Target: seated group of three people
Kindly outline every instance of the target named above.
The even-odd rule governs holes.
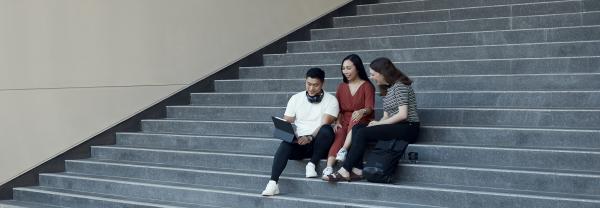
[[[327,162],[322,175],[322,179],[330,182],[362,180],[363,157],[369,142],[394,139],[403,139],[410,143],[414,142],[416,136],[409,138],[405,135],[418,135],[419,123],[415,94],[411,86],[412,80],[398,69],[394,65],[388,58],[377,58],[370,63],[370,78],[376,82],[379,87],[383,102],[383,117],[379,120],[374,120],[375,94],[375,88],[368,77],[362,61],[358,55],[352,54],[343,59],[341,69],[344,81],[338,85],[335,97],[323,90],[325,79],[325,72],[318,68],[312,68],[307,71],[305,80],[306,90],[294,95],[289,99],[284,115],[285,120],[296,125],[296,138],[293,143],[282,142],[276,152],[274,158],[271,173],[271,177],[262,195],[269,196],[279,194],[278,181],[289,160],[299,160],[311,158],[306,167],[306,177],[317,177],[317,167],[321,159],[327,158]],[[334,172],[333,167],[336,161],[342,162],[343,166]]]

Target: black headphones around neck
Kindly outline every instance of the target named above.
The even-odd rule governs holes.
[[[324,96],[324,93],[322,89],[321,91],[318,95],[312,96],[311,97],[308,93],[308,91],[306,91],[306,95],[309,103],[314,103],[312,104],[320,103],[322,100]]]

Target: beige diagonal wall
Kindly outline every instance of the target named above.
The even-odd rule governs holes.
[[[320,16],[348,2],[348,0],[147,0],[0,0],[0,185],[45,161],[192,83],[196,80],[208,75]]]

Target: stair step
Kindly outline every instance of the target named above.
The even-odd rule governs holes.
[[[78,191],[93,191],[97,193],[110,194],[115,194],[128,197],[143,198],[151,198],[156,200],[171,201],[176,201],[180,203],[205,204],[221,207],[333,207],[393,207],[378,205],[372,206],[364,204],[349,202],[354,200],[346,200],[330,198],[328,200],[312,199],[315,198],[305,195],[296,195],[288,194],[272,197],[263,197],[258,194],[260,190],[253,190],[184,184],[132,179],[133,178],[123,178],[70,174],[42,174],[40,177],[40,185],[45,186],[59,188],[67,188]],[[413,205],[401,203],[393,203],[395,208],[399,206],[414,207],[431,207],[427,206]]]
[[[596,138],[600,138],[600,131],[596,130],[576,130],[546,129],[510,128],[484,127],[463,127],[441,126],[421,127],[419,142],[447,143],[448,144],[467,144],[485,146],[525,147],[542,148],[546,147],[563,148],[600,148],[600,141]]]
[[[0,208],[59,208],[61,207],[46,205],[48,204],[42,204],[25,202],[21,201],[11,200],[3,200],[5,201],[0,201]]]
[[[400,2],[415,1],[422,1],[420,0],[377,0],[377,3],[385,3]],[[370,4],[374,4],[376,3],[372,3]]]
[[[507,44],[532,43],[558,42],[577,41],[588,41],[600,39],[600,26],[594,26],[592,27],[556,28],[552,29],[509,30],[484,32],[450,33],[400,36],[375,37],[350,39],[321,40],[305,41],[287,42],[287,51],[291,53],[316,52],[333,51],[371,50],[388,49],[415,48],[461,46],[490,45]]]
[[[425,125],[447,125],[468,126],[472,125],[504,127],[559,128],[586,129],[600,129],[600,110],[584,109],[503,109],[480,108],[419,108],[419,115],[421,123]],[[231,106],[167,106],[167,118],[172,119],[177,119],[229,121],[271,121],[271,116],[283,116],[286,107]],[[380,118],[384,112],[380,109],[376,109],[375,117]]]
[[[576,130],[505,128],[459,127],[422,126],[419,143],[456,144],[466,144],[497,147],[570,148],[578,149],[595,148],[600,149],[600,140],[597,139],[600,133],[598,130]],[[157,148],[207,150],[255,154],[273,155],[280,142],[269,135],[265,135],[265,137],[233,136],[191,135],[176,134],[146,133],[117,133],[117,145]],[[221,128],[236,127],[235,125],[224,124]],[[273,125],[265,121],[265,126]]]
[[[407,148],[407,152],[419,152],[419,161],[447,164],[459,164],[475,166],[515,167],[526,168],[537,168],[557,171],[561,170],[570,171],[581,171],[600,172],[600,165],[596,162],[600,157],[600,151],[587,151],[571,149],[547,149],[525,148],[485,147],[460,145],[412,144]],[[271,170],[272,155],[261,155],[230,153],[168,149],[158,149],[118,146],[98,146],[92,148],[92,158],[103,160],[116,160],[165,164],[196,167],[208,167],[226,169],[255,170]],[[288,163],[286,172],[303,174],[305,163],[298,162],[293,164]]]
[[[515,145],[534,146],[553,146],[558,147],[565,146],[572,147],[595,148],[599,147],[600,141],[600,131],[596,130],[572,130],[550,129],[512,128],[479,127],[469,126],[460,127],[458,126],[430,126],[422,125],[420,132],[420,141],[429,141],[457,143],[490,143],[490,145],[510,146]],[[257,137],[272,137],[273,127],[272,122],[244,122],[222,121],[200,121],[178,120],[142,120],[142,128],[145,133],[168,133],[179,134],[236,136]]]
[[[400,185],[408,183],[414,183],[463,186],[468,187],[482,187],[515,190],[564,193],[569,194],[598,194],[600,190],[596,188],[600,183],[600,173],[592,173],[547,172],[534,170],[520,169],[502,169],[482,167],[458,166],[431,164],[400,164],[396,174],[396,180],[395,184]],[[85,160],[67,161],[67,169],[69,173],[131,178],[189,184],[229,187],[260,190],[271,175],[267,170],[246,172],[239,170],[226,170],[173,166],[157,164],[113,161]],[[284,178],[302,178],[301,172],[294,174],[286,174]],[[311,188],[313,195],[326,195],[332,191],[320,193]],[[286,192],[298,193],[303,191],[290,188]],[[280,187],[286,189],[287,184]]]
[[[546,58],[524,59],[484,60],[469,60],[431,61],[409,62],[395,62],[394,64],[405,73],[411,76],[461,75],[475,75],[530,74],[557,73],[600,73],[600,57],[573,57],[571,58]],[[317,67],[323,69],[327,77],[332,76],[341,76],[340,68],[341,63],[335,64],[307,65],[272,66],[240,67],[240,79],[260,79],[283,78],[304,78],[307,70],[310,68]],[[369,69],[369,65],[365,63],[365,69]]]
[[[560,27],[572,27],[598,25],[600,17],[600,12],[582,12],[580,13],[574,13],[510,17],[503,17],[461,20],[431,21],[421,21],[409,23],[378,25],[370,25],[346,27],[315,29],[311,29],[311,40],[340,39],[389,36],[414,35],[467,32],[487,31],[510,30],[544,28],[548,30],[561,30]],[[585,34],[574,35],[576,36],[585,35]]]
[[[512,4],[536,4],[542,2],[564,2],[566,1],[548,0],[529,0],[507,1],[488,0],[478,1],[468,1],[438,0],[428,0],[424,1],[413,1],[391,2],[384,2],[376,4],[357,5],[357,14],[361,15],[406,12],[414,11],[433,10],[455,8],[477,7],[481,7]],[[579,2],[583,5],[582,7],[592,11],[594,8],[595,1],[587,1],[572,1],[575,2]],[[537,8],[526,8],[529,9],[539,9]]]
[[[171,133],[182,134],[205,135],[241,136],[260,137],[268,137],[272,136],[273,128],[272,122],[252,122],[244,121],[246,122],[226,121],[205,121],[183,120],[157,120],[147,119],[141,121],[142,131],[150,133]]]
[[[458,91],[596,91],[600,90],[600,73],[587,73],[577,74],[530,74],[508,75],[460,75],[438,76],[409,76],[414,82],[412,86],[417,93],[420,91],[451,90]],[[298,79],[249,79],[227,80],[215,80],[215,92],[299,92],[305,90],[305,78]],[[337,87],[342,81],[342,77],[331,76],[331,78],[326,78],[323,89],[329,92],[336,92]]]
[[[426,125],[443,125],[472,126],[477,125],[481,126],[504,127],[520,127],[543,128],[566,129],[595,129],[600,130],[600,110],[571,110],[567,109],[563,110],[551,109],[499,109],[467,108],[421,108],[419,111],[420,122]]]
[[[88,190],[92,188],[94,192],[105,193],[111,193],[136,197],[142,192],[149,194],[143,196],[166,200],[175,200],[190,203],[201,201],[205,203],[212,204],[220,203],[224,206],[232,206],[232,201],[252,207],[265,206],[261,203],[268,203],[270,199],[289,200],[281,203],[291,203],[295,200],[306,202],[313,202],[309,200],[315,192],[326,193],[334,193],[342,197],[344,201],[356,201],[352,199],[365,199],[371,202],[379,201],[416,204],[425,204],[434,206],[457,207],[505,207],[523,206],[534,207],[553,207],[557,204],[566,207],[596,207],[600,202],[597,197],[562,194],[543,194],[539,192],[509,191],[498,189],[475,188],[424,184],[407,184],[403,185],[379,184],[360,182],[331,184],[317,179],[291,178],[282,178],[281,183],[282,195],[274,197],[264,198],[256,194],[262,189],[239,189],[224,191],[220,191],[215,187],[205,188],[195,185],[142,180],[127,178],[120,178],[71,174],[41,174],[40,183],[45,186],[61,188],[66,187],[77,190]],[[225,177],[220,180],[236,180],[240,185],[261,181],[265,185],[268,178],[264,176],[247,177],[248,174],[236,174],[237,177]],[[292,190],[295,194],[299,192],[308,199],[293,197]]]
[[[147,200],[135,199],[112,195],[114,193],[94,193],[86,192],[89,190],[78,190],[80,191],[65,190],[69,187],[62,187],[63,189],[44,187],[28,187],[24,188],[15,188],[15,193],[20,200],[34,201],[36,202],[68,207],[95,207],[99,208],[114,207],[129,207],[178,208],[182,207],[189,208],[195,207],[202,208],[214,208],[217,206],[207,206],[203,204],[188,204],[169,202],[164,202],[152,200]]]
[[[505,108],[532,108],[591,109],[597,109],[600,102],[600,91],[416,91],[418,106],[426,108],[437,107],[472,107]],[[289,98],[298,92],[266,92],[260,93],[241,92],[237,93],[191,93],[191,105],[216,106],[260,106],[271,107],[286,106]],[[381,108],[382,102],[382,96],[375,96],[375,108]],[[578,102],[571,102],[576,99]]]
[[[236,153],[259,154],[273,155],[275,152],[281,140],[273,138],[244,137],[224,136],[210,136],[188,135],[160,134],[146,133],[117,133],[117,145],[124,146],[150,148],[157,148],[180,149],[216,151]]]
[[[546,58],[557,57],[600,56],[600,41],[580,41],[578,42],[549,43],[513,44],[497,45],[475,46],[461,46],[428,48],[394,49],[352,51],[320,52],[298,53],[276,54],[267,54],[263,56],[264,64],[268,66],[295,65],[318,64],[339,64],[342,58],[354,52],[367,62],[379,57],[387,57],[394,61],[405,61],[409,62],[420,61],[466,60],[493,59]]]
[[[415,11],[394,13],[365,15],[334,17],[334,27],[362,26],[367,25],[376,25],[393,24],[428,21],[437,21],[460,20],[485,18],[504,17],[512,17],[553,14],[574,13],[584,12],[597,9],[595,5],[582,5],[581,1],[557,1],[555,2],[545,2],[522,4],[502,5],[478,7],[442,9],[421,11]]]

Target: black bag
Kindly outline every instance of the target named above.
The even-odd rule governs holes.
[[[363,170],[363,175],[368,181],[378,183],[390,183],[393,181],[393,177],[399,161],[404,153],[405,150],[409,143],[403,140],[399,139],[386,140],[388,141],[382,140],[378,141],[373,151],[368,154],[367,158],[367,162]]]

